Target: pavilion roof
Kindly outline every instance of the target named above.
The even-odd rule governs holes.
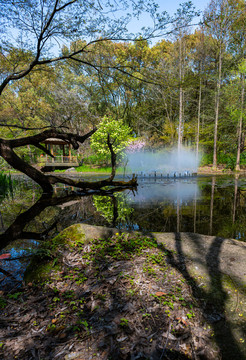
[[[69,142],[66,141],[61,139],[55,138],[48,138],[42,142],[46,144],[61,145],[69,145]]]

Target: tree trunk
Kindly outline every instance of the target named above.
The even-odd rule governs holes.
[[[82,136],[76,134],[60,132],[54,129],[50,129],[33,136],[8,140],[0,139],[0,155],[15,169],[26,175],[39,184],[45,193],[53,193],[53,184],[60,183],[79,188],[86,192],[89,189],[101,189],[106,186],[131,187],[137,187],[137,180],[134,176],[129,182],[119,181],[113,181],[116,170],[116,155],[111,148],[111,151],[112,172],[110,177],[104,180],[93,182],[86,182],[82,180],[78,180],[67,177],[51,175],[46,175],[41,172],[18,157],[12,148],[24,146],[31,144],[43,150],[46,154],[51,155],[51,154],[45,147],[40,144],[46,139],[51,137],[65,140],[69,143],[72,144],[74,149],[78,149],[80,143],[82,143],[96,131],[96,128]]]
[[[178,137],[178,152],[180,151],[182,142],[182,126],[183,118],[182,120],[183,112],[183,95],[182,82],[183,78],[182,69],[182,38],[180,34],[179,43],[179,80],[180,84],[179,91],[179,118]]]
[[[221,81],[222,61],[222,45],[220,42],[219,55],[219,65],[218,74],[217,87],[215,105],[215,115],[214,134],[214,140],[213,159],[213,169],[216,170],[217,168],[217,147],[218,127],[219,112],[220,98]]]
[[[198,107],[197,125],[197,129],[196,144],[196,162],[198,165],[199,148],[199,143],[200,127],[201,109],[201,105],[202,87],[202,80],[200,76],[199,92]]]
[[[1,156],[15,169],[21,172],[29,177],[41,186],[42,190],[46,193],[49,193],[53,191],[53,188],[50,182],[48,177],[46,176],[41,172],[30,165],[24,161],[19,157],[17,155],[13,150],[9,144],[9,142],[1,139],[0,144],[0,156]]]
[[[240,160],[241,148],[242,130],[243,116],[244,106],[244,102],[245,84],[245,75],[243,74],[241,74],[242,87],[241,90],[241,108],[239,121],[238,126],[238,138],[237,153],[235,170],[238,171],[240,171]]]
[[[110,134],[108,134],[107,141],[108,146],[110,151],[111,157],[111,173],[110,180],[112,181],[114,178],[116,174],[116,155],[113,149],[112,143],[110,141]]]

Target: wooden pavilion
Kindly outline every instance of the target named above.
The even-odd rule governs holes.
[[[48,156],[47,154],[40,157],[40,162],[42,167],[42,171],[48,171],[58,169],[64,169],[72,167],[76,167],[79,166],[77,156],[72,156],[71,151],[71,144],[64,140],[60,139],[52,138],[48,138],[43,142],[45,145],[46,149],[48,149],[53,156],[53,157]],[[62,153],[62,155],[57,155],[57,153],[58,147],[59,147]]]

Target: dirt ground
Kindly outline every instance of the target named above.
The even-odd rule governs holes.
[[[244,265],[246,244],[233,240],[188,234],[151,234],[147,237],[140,234],[118,233],[118,230],[79,224],[65,230],[51,242],[45,244],[30,265],[26,277],[26,284],[17,289],[12,289],[0,294],[0,358],[8,360],[15,359],[63,360],[116,359],[215,359],[246,359],[246,330],[245,321],[246,317],[245,294],[246,286]]]

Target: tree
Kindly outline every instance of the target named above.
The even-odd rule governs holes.
[[[112,172],[111,177],[114,178],[116,170],[116,158],[122,156],[124,150],[129,143],[130,133],[131,129],[127,126],[123,124],[122,120],[116,120],[111,117],[104,117],[100,123],[97,131],[92,135],[91,140],[91,146],[94,151],[102,158],[106,161],[108,161],[110,157],[111,159]]]
[[[141,1],[125,0],[120,7],[115,1],[107,0],[97,1],[91,0],[87,1],[83,0],[29,0],[0,0],[0,23],[3,34],[1,38],[0,49],[1,80],[0,89],[0,94],[15,81],[19,80],[33,74],[34,72],[43,70],[44,66],[52,66],[60,61],[71,60],[79,63],[86,67],[90,67],[101,73],[106,69],[111,68],[126,75],[132,75],[130,70],[119,64],[105,65],[90,56],[90,48],[103,42],[114,41],[128,41],[132,39],[127,33],[126,28],[127,24],[132,17],[138,17],[141,12],[147,11],[154,20],[154,27],[143,31],[145,37],[153,36],[155,32],[163,31],[167,26],[170,20],[166,12],[159,14],[157,6],[152,2],[145,3]],[[39,184],[46,191],[52,191],[52,183],[61,182],[84,188],[94,188],[94,184],[82,184],[69,179],[46,176],[22,161],[14,151],[15,148],[31,144],[51,155],[42,146],[40,142],[51,136],[61,139],[65,139],[72,144],[75,149],[96,131],[95,128],[83,135],[62,131],[53,126],[50,130],[24,138],[8,140],[0,138],[0,155],[14,168],[23,172]],[[54,57],[51,52],[57,43],[61,46],[61,41],[67,42],[72,40],[74,45],[70,47],[64,47],[62,52]],[[117,11],[130,10],[125,16],[118,16]],[[10,41],[14,32],[15,42]],[[104,182],[99,182],[98,187],[104,186]],[[28,131],[29,127],[23,127],[23,130]],[[6,123],[4,118],[1,125]]]
[[[204,20],[207,25],[207,31],[212,37],[214,41],[214,45],[217,52],[217,73],[215,97],[215,109],[214,132],[213,162],[213,168],[216,169],[217,167],[217,149],[218,131],[219,115],[221,96],[222,74],[223,68],[222,68],[224,56],[228,45],[231,23],[234,17],[233,11],[234,10],[229,1],[225,0],[212,0],[205,14],[205,20]]]
[[[181,4],[179,9],[177,11],[177,21],[175,24],[177,40],[178,40],[178,57],[179,79],[179,114],[178,137],[178,150],[180,150],[182,143],[182,139],[184,123],[184,93],[183,86],[185,71],[185,59],[187,58],[186,54],[185,43],[185,39],[187,34],[188,28],[191,23],[193,16],[197,15],[199,14],[195,12],[195,8],[193,7],[191,2],[186,2],[188,3]],[[189,11],[186,11],[188,7]]]
[[[245,2],[240,0],[232,0],[233,5],[235,10],[234,19],[231,27],[231,31],[232,41],[230,45],[230,50],[236,59],[236,65],[238,65],[238,69],[235,71],[238,71],[240,75],[240,104],[238,107],[240,110],[240,115],[238,121],[238,129],[237,134],[238,136],[236,161],[235,170],[238,171],[240,170],[240,156],[242,149],[243,120],[243,117],[245,105],[245,89],[246,57],[246,17],[245,13],[246,7]]]

